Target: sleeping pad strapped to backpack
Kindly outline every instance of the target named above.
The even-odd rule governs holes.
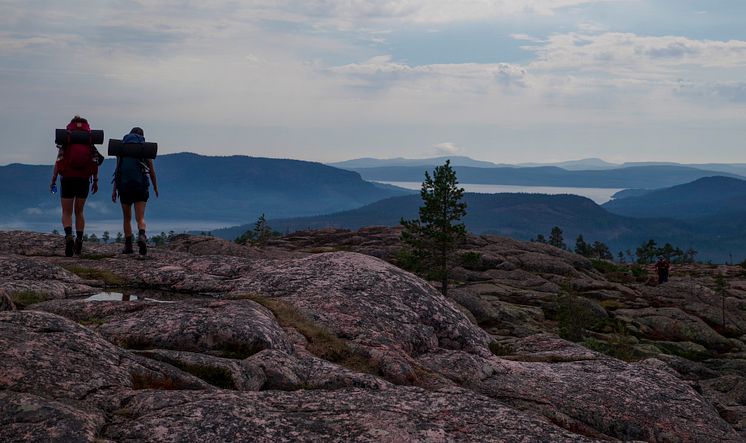
[[[84,135],[89,135],[91,131],[87,122],[83,120],[82,122],[72,122],[66,126],[70,134],[68,143],[64,143],[61,147],[62,151],[62,156],[58,164],[59,173],[64,177],[72,177],[87,178],[96,174],[98,170],[98,152],[90,141],[85,142],[91,138]]]
[[[148,170],[144,159],[125,157],[118,157],[114,179],[117,189],[121,193],[122,191],[133,192],[145,192],[149,189]],[[127,134],[123,139],[124,143],[137,143],[141,144],[145,142],[144,137],[137,134]]]

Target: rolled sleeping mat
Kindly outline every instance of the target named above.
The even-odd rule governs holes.
[[[155,159],[157,155],[157,143],[152,142],[138,143],[123,143],[123,141],[118,139],[109,139],[108,152],[108,156],[115,156],[150,159]]]
[[[69,131],[66,129],[55,129],[55,142],[57,145],[78,144],[103,144],[104,140],[104,130],[91,130],[90,132],[84,131]]]

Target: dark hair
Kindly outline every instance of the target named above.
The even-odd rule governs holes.
[[[132,134],[136,134],[144,137],[144,132],[142,128],[138,127],[135,127],[131,129],[130,133]]]
[[[88,123],[86,119],[78,115],[75,115],[73,119],[72,118],[71,123],[79,123],[77,122],[84,123]]]

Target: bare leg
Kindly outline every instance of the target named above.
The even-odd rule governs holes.
[[[135,215],[139,231],[140,230],[146,230],[146,224],[144,218],[145,214],[146,202],[134,202],[135,210]]]
[[[132,212],[132,204],[122,204],[123,218],[123,228],[125,237],[132,237],[132,228],[131,224]]]
[[[72,218],[74,202],[74,198],[61,198],[62,214],[62,222],[63,228],[68,227],[72,227]]]
[[[76,231],[84,231],[85,227],[84,206],[87,199],[76,198],[74,202],[75,221],[76,227]]]

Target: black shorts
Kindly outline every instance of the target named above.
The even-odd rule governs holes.
[[[85,199],[89,196],[89,178],[73,177],[61,177],[61,198],[66,199],[76,198]]]
[[[149,197],[149,193],[148,189],[142,190],[126,190],[126,188],[123,192],[119,192],[120,204],[130,205],[137,202],[147,202]]]

